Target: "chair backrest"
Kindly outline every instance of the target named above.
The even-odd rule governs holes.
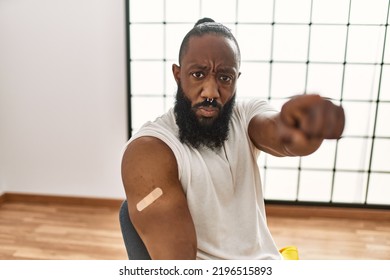
[[[125,200],[122,204],[120,208],[119,215],[120,224],[123,238],[129,260],[151,260],[150,256],[143,242],[133,225],[129,216],[127,200]]]

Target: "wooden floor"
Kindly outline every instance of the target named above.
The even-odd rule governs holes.
[[[112,207],[82,206],[47,203],[43,204],[37,203],[5,202],[0,208],[0,259],[66,259],[79,260],[92,259],[96,260],[105,259],[126,259],[127,257],[123,243],[118,220],[118,210]]]
[[[93,259],[97,260],[104,259],[116,260],[127,258],[121,235],[118,219],[118,207],[104,206],[69,205],[62,203],[50,203],[5,201],[0,206],[0,259],[71,259],[75,260]],[[390,259],[390,219],[372,219],[368,216],[348,218],[312,216],[306,209],[307,216],[280,215],[280,212],[270,211],[268,217],[268,223],[278,247],[293,245],[298,247],[301,259]]]
[[[269,218],[269,226],[276,242],[281,247],[288,245],[294,245],[298,247],[300,259],[338,259],[363,259],[390,260],[390,222],[367,221],[329,218],[294,218],[272,217]]]

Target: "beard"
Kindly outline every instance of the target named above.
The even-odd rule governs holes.
[[[192,106],[191,102],[186,96],[182,88],[179,82],[174,109],[176,122],[179,128],[179,138],[181,142],[196,148],[203,146],[213,149],[218,149],[222,147],[224,143],[228,138],[230,122],[233,109],[235,102],[235,95],[223,106],[219,104],[214,100],[210,102],[206,100],[193,106]],[[206,107],[211,106],[218,108],[219,112],[217,116],[213,118],[203,117],[197,117],[195,112],[197,108],[202,106]]]

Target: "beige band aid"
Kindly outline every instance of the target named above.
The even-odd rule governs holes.
[[[147,207],[151,204],[158,198],[163,194],[161,188],[156,188],[139,202],[136,206],[137,210],[140,211],[144,210]]]

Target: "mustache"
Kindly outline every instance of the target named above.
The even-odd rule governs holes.
[[[222,109],[222,105],[218,103],[216,99],[211,99],[211,100],[207,98],[202,102],[200,102],[194,105],[193,108],[194,109],[201,107],[212,107],[220,109]]]

